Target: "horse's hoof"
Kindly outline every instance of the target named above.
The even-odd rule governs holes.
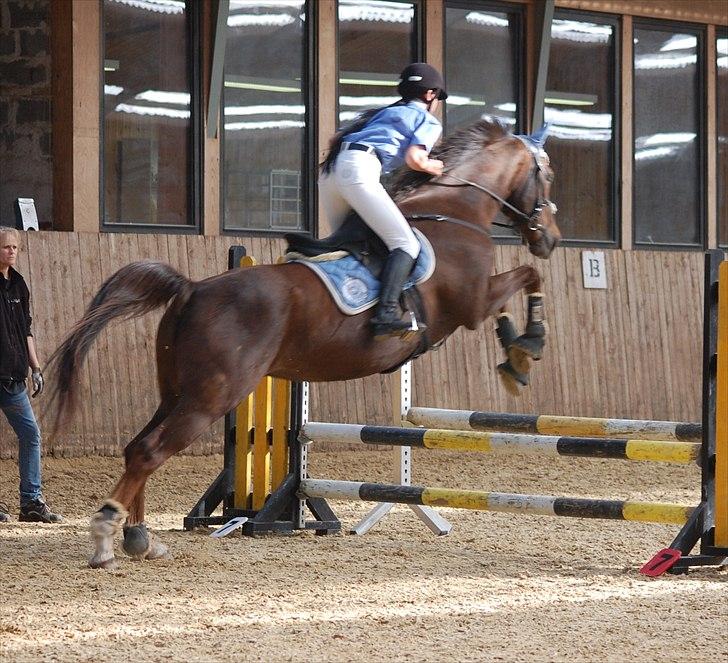
[[[145,560],[172,559],[167,547],[148,532],[144,523],[125,527],[122,547],[125,553],[130,557],[137,560]]]
[[[527,386],[529,382],[528,376],[527,374],[516,371],[509,361],[507,361],[497,366],[498,373],[504,386],[509,393],[514,396],[519,396],[521,392],[521,387]]]
[[[508,362],[516,373],[520,375],[527,375],[531,368],[531,358],[529,354],[512,344],[507,351],[507,356]]]
[[[168,547],[152,536],[146,559],[149,560],[166,559],[164,560],[172,559],[172,556],[169,552]]]
[[[88,563],[90,568],[95,569],[101,569],[111,571],[113,571],[117,569],[119,565],[117,560],[113,556],[109,557],[100,557],[96,555],[90,558]]]
[[[508,354],[511,359],[511,349],[516,350],[525,355],[535,361],[541,360],[543,348],[545,343],[543,336],[531,336],[524,334],[515,339],[508,349]]]
[[[123,551],[130,557],[134,559],[144,559],[150,547],[150,541],[148,533],[144,524],[141,523],[136,525],[124,527],[124,537],[122,547]]]

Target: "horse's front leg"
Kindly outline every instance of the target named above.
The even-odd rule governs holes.
[[[490,282],[491,314],[498,310],[496,333],[507,355],[507,361],[497,367],[506,390],[513,395],[519,395],[521,387],[529,383],[530,360],[540,360],[545,340],[545,327],[543,319],[543,296],[540,290],[541,280],[537,271],[531,266],[522,266],[513,270],[492,276]],[[512,316],[506,311],[506,303],[512,295],[524,288],[528,295],[528,315],[525,333],[519,336],[512,321]]]

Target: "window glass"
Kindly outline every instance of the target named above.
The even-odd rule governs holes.
[[[701,245],[700,122],[700,94],[698,60],[698,34],[684,29],[677,31],[636,26],[634,33],[634,216],[635,242],[644,245]]]
[[[484,116],[497,116],[514,130],[518,129],[518,113],[519,89],[518,72],[519,66],[518,57],[520,26],[520,14],[488,11],[479,8],[476,2],[447,4],[445,11],[445,78],[449,96],[446,105],[446,133],[451,133],[457,128],[471,124]]]
[[[718,218],[719,240],[722,247],[728,245],[728,32],[719,34],[716,40],[717,60],[717,84],[716,88],[717,106],[717,176]]]
[[[521,14],[516,11],[507,13],[487,10],[477,2],[455,2],[446,4],[444,41],[445,59],[445,78],[448,96],[445,106],[445,133],[449,134],[484,117],[497,117],[515,132],[520,131],[519,80],[519,58],[521,22]],[[493,225],[492,232],[494,237],[513,238],[515,234],[506,228]],[[496,223],[511,224],[500,211],[495,219]]]
[[[230,0],[224,66],[223,111],[223,188],[224,230],[280,230],[303,229],[306,222],[305,205],[306,139],[305,52],[305,2],[301,0]]]
[[[104,24],[103,171],[104,220],[106,224],[144,224],[182,226],[193,224],[190,201],[191,163],[190,70],[186,3],[180,0],[104,0]]]
[[[615,137],[614,130],[615,108],[615,25],[604,22],[573,20],[563,14],[553,20],[551,45],[545,99],[544,120],[552,124],[547,147],[556,175],[552,195],[559,208],[559,226],[565,239],[600,241],[615,241]]]
[[[396,89],[399,74],[406,65],[417,60],[416,35],[416,5],[412,2],[400,2],[380,0],[338,0],[338,53],[339,67],[338,96],[340,125],[352,119],[364,109],[389,105],[399,98]]]

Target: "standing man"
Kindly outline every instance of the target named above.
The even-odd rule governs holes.
[[[57,523],[64,521],[61,516],[52,512],[44,501],[41,492],[41,435],[28,396],[26,383],[29,367],[32,372],[33,398],[42,393],[44,384],[32,334],[29,300],[29,291],[23,278],[15,269],[20,243],[20,234],[16,229],[0,226],[0,408],[18,437],[19,445],[18,462],[20,478],[20,504],[19,521]],[[9,514],[0,507],[0,522],[7,522],[10,518]]]

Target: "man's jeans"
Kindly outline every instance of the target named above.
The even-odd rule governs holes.
[[[19,443],[19,449],[18,462],[20,478],[20,505],[41,498],[41,439],[40,430],[35,418],[26,389],[17,394],[10,394],[0,384],[0,408],[18,437]]]

